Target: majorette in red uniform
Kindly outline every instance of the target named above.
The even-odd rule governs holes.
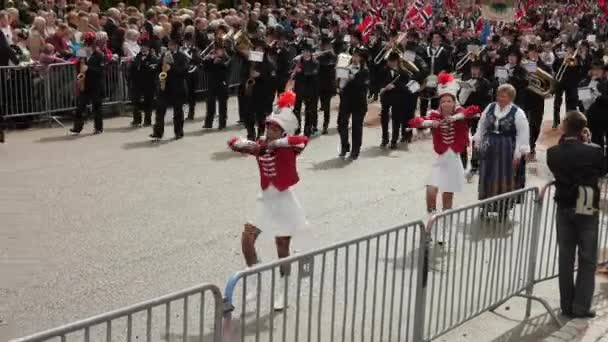
[[[438,157],[432,167],[431,174],[427,182],[427,211],[432,214],[436,209],[436,199],[438,191],[442,192],[443,210],[452,208],[453,194],[462,191],[465,183],[465,174],[460,155],[467,147],[469,143],[468,124],[466,120],[477,115],[482,111],[476,105],[465,108],[460,107],[457,102],[458,84],[450,74],[443,73],[438,76],[438,93],[440,100],[440,105],[438,109],[429,111],[426,117],[418,117],[410,120],[409,125],[413,128],[432,128],[433,146]]]
[[[278,255],[282,258],[289,256],[289,244],[296,231],[305,227],[307,223],[303,209],[298,200],[293,189],[299,180],[296,165],[296,159],[306,146],[308,142],[308,138],[304,136],[288,136],[286,132],[293,132],[297,125],[296,118],[293,113],[293,106],[295,102],[295,94],[289,90],[278,98],[278,109],[266,119],[266,135],[255,142],[242,138],[233,138],[227,143],[231,149],[238,152],[254,155],[258,163],[260,175],[260,184],[262,190],[256,223],[246,223],[241,238],[242,249],[247,265],[252,266],[259,261],[255,247],[255,241],[261,232],[263,236],[274,237]],[[281,276],[287,275],[290,271],[285,268],[281,270]],[[275,302],[275,308],[281,305]]]

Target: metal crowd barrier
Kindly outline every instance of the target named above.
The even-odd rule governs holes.
[[[46,111],[46,92],[47,90],[44,71],[40,68],[28,67],[0,67],[0,114],[6,118],[44,114]]]
[[[425,237],[422,222],[418,221],[361,237],[320,249],[235,273],[227,283],[225,291],[226,313],[224,321],[224,341],[353,341],[357,340],[400,341],[419,341],[421,332],[418,312],[423,304],[417,291],[421,288]],[[284,300],[287,308],[278,313],[274,311],[275,303]],[[280,270],[291,269],[291,276],[280,277]],[[235,310],[237,319],[232,321]]]
[[[539,282],[557,277],[559,272],[558,267],[558,250],[556,220],[556,214],[557,206],[554,200],[555,190],[555,186],[552,181],[541,189],[538,204],[541,208],[539,234],[539,240],[537,256],[537,263],[538,265],[535,276],[535,282]],[[604,180],[600,183],[600,189],[601,193],[600,198],[599,226],[598,243],[598,264],[603,264],[608,263],[608,182]]]
[[[432,341],[487,311],[491,311],[515,296],[527,298],[526,317],[530,316],[531,300],[539,301],[557,323],[561,324],[546,301],[533,296],[534,284],[556,277],[558,253],[555,224],[554,186],[550,184],[541,189],[529,188],[505,194],[464,207],[443,212],[433,216],[426,226],[420,220],[238,272],[230,277],[225,288],[223,306],[220,290],[214,285],[203,285],[17,340],[21,342],[48,341],[58,337],[63,342],[75,337],[79,340],[106,340],[133,341],[133,335],[146,336],[146,341],[177,338],[193,340],[188,327],[199,325],[197,341],[229,342],[238,341],[352,341],[356,340],[401,341]],[[603,182],[598,247],[602,251],[608,248],[608,225],[606,213],[608,182]],[[176,330],[172,321],[172,309],[184,312]],[[212,292],[213,306],[205,305],[205,292]],[[599,253],[599,263],[608,263],[607,253]],[[285,307],[277,312],[275,305],[284,301]],[[209,315],[214,317],[212,324],[204,319]],[[212,332],[205,336],[205,326]]]
[[[59,63],[43,67],[38,65],[22,66],[0,67],[0,114],[6,118],[26,116],[40,116],[73,111],[76,107],[76,92],[75,83],[77,71],[73,63]],[[130,90],[130,70],[128,62],[115,62],[108,63],[105,77],[103,105],[117,105],[121,106],[131,101]],[[242,60],[236,57],[230,65],[229,87],[235,87],[239,85]],[[196,92],[203,93],[208,90],[207,74],[202,68],[198,68],[199,80]]]
[[[190,341],[190,333],[198,334],[196,341],[220,341],[221,337],[222,303],[221,291],[215,285],[204,284],[158,298],[96,316],[15,340],[12,342],[75,341],[125,341],[130,342],[143,339],[147,342],[165,340],[171,341],[179,337],[183,341]],[[207,300],[210,293],[213,305],[209,306]],[[212,317],[211,321],[205,318]]]
[[[431,236],[428,252],[429,269],[427,286],[422,290],[426,313],[418,312],[425,317],[424,335],[426,340],[432,340],[456,328],[486,311],[491,310],[532,286],[534,265],[529,258],[535,249],[537,230],[535,225],[537,188],[528,188],[505,194],[461,208],[447,211],[433,217],[427,227]]]

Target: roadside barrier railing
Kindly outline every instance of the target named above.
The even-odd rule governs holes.
[[[427,311],[417,313],[425,316],[424,340],[432,340],[456,328],[483,313],[493,309],[529,288],[533,284],[534,264],[530,258],[534,253],[537,237],[536,220],[536,200],[538,193],[538,188],[528,188],[505,194],[464,207],[443,212],[431,218],[427,227],[430,235],[428,250],[428,280],[421,292],[425,303],[422,307]]]
[[[371,234],[299,255],[248,269],[234,274],[227,283],[225,291],[226,312],[224,322],[224,341],[418,341],[422,336],[416,336],[418,320],[422,316],[416,314],[421,308],[422,303],[416,289],[421,289],[424,251],[423,222],[418,221]],[[275,310],[276,304],[283,302],[285,308],[279,312]],[[291,276],[281,277],[281,271],[291,270]]]
[[[88,340],[109,340],[132,341],[137,330],[149,342],[166,336],[191,340],[220,342],[269,341],[433,341],[485,312],[493,310],[516,296],[527,299],[525,317],[529,317],[532,301],[540,302],[557,324],[561,323],[545,300],[534,296],[534,284],[558,276],[558,252],[555,222],[554,185],[550,183],[541,189],[526,188],[434,215],[425,226],[420,220],[236,272],[230,277],[225,287],[223,301],[219,287],[206,284],[16,340],[20,342]],[[606,210],[608,182],[603,181],[600,208],[599,263],[607,263],[608,229]],[[172,309],[183,313],[181,322],[172,321]],[[207,292],[212,294],[212,305],[204,300]],[[198,333],[198,338],[189,336],[189,332]],[[205,326],[212,332],[205,335]],[[213,317],[213,321],[206,321],[205,317]]]
[[[223,307],[222,302],[221,291],[215,285],[204,284],[103,314],[14,340],[13,342],[80,341],[123,341],[130,342],[143,340],[147,342],[166,340],[175,340],[178,336],[181,341],[190,341],[191,334],[197,334],[196,342],[221,341],[221,324]]]
[[[76,109],[77,92],[75,83],[77,72],[75,65],[71,63],[56,63],[45,67],[38,65],[0,67],[0,114],[7,119],[26,116],[46,116],[60,123],[54,115],[61,113],[68,113]],[[121,112],[124,105],[131,102],[130,69],[130,63],[126,61],[113,61],[108,63],[105,75],[103,105],[118,105]],[[232,88],[239,86],[242,61],[236,57],[231,63],[228,81],[228,86]],[[198,76],[196,93],[205,93],[208,89],[207,73],[200,66],[197,70]]]

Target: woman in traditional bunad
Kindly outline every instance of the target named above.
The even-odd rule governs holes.
[[[436,213],[438,192],[442,191],[442,210],[452,209],[454,193],[463,191],[465,180],[465,174],[460,155],[467,147],[469,143],[468,126],[466,120],[479,115],[480,109],[476,106],[463,108],[458,105],[456,98],[459,87],[453,76],[442,72],[438,77],[439,110],[430,110],[426,117],[418,117],[410,121],[410,127],[415,128],[432,128],[433,145],[437,158],[432,167],[431,174],[427,181],[427,189],[426,193],[427,211],[430,215]]]
[[[480,163],[478,199],[482,200],[509,192],[524,188],[525,184],[525,164],[526,156],[530,152],[529,137],[529,126],[527,118],[523,110],[512,102],[516,97],[516,89],[511,84],[504,84],[497,88],[496,102],[490,104],[484,111],[478,125],[478,129],[473,138],[476,145],[479,149]],[[514,204],[511,200],[509,204],[499,203],[486,207],[483,215],[493,212],[498,213],[500,221],[504,219]]]
[[[296,165],[296,159],[306,146],[308,142],[308,138],[304,136],[289,136],[286,132],[294,132],[297,125],[296,118],[293,113],[293,106],[295,102],[295,94],[289,91],[282,94],[277,101],[278,109],[266,119],[266,134],[257,141],[251,141],[244,138],[233,138],[227,143],[231,149],[238,152],[250,154],[256,157],[259,168],[262,192],[259,201],[258,215],[255,223],[250,222],[245,224],[241,239],[241,245],[247,266],[250,267],[260,262],[255,246],[256,241],[259,236],[273,238],[279,258],[284,258],[290,256],[290,242],[295,233],[305,227],[307,223],[303,208],[297,198],[293,189],[299,180]],[[284,297],[277,291],[275,298],[274,307],[278,310],[284,308]],[[282,278],[289,275],[289,267],[281,267],[280,272]]]

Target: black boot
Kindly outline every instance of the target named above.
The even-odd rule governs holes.
[[[144,121],[143,126],[146,127],[147,127],[151,126],[152,122],[152,114],[150,113],[145,113]]]
[[[344,158],[349,151],[350,153],[350,145],[346,145],[346,146],[343,145],[340,152],[339,157]]]
[[[194,116],[195,112],[194,108],[190,107],[187,118],[187,120],[194,120]]]
[[[5,143],[5,134],[4,130],[0,129],[0,143]]]

